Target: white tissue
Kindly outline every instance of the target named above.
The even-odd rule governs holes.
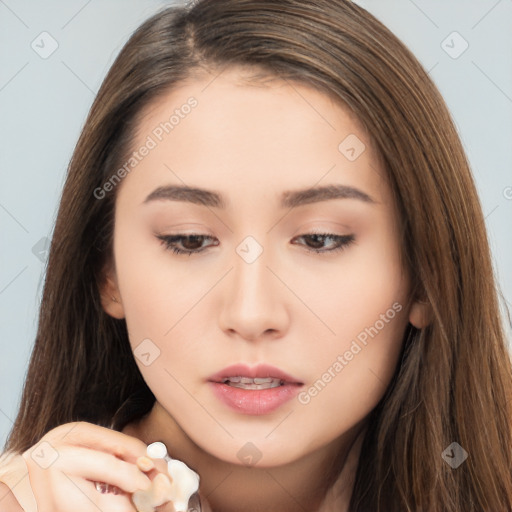
[[[157,459],[162,459],[166,457],[167,453],[167,449],[164,443],[160,442],[155,442],[148,445],[147,450],[147,454],[150,458]]]
[[[199,475],[192,470],[184,463],[178,460],[172,459],[168,463],[168,472],[172,479],[172,489],[171,491],[173,504],[176,512],[187,512],[189,499],[198,490],[199,484]]]
[[[154,511],[154,507],[158,506],[168,500],[172,501],[174,508],[176,512],[187,512],[190,498],[199,489],[199,475],[192,470],[183,462],[169,457],[167,451],[165,444],[161,442],[154,442],[147,446],[147,456],[154,459],[164,459],[167,463],[168,473],[172,480],[169,485],[169,479],[167,477],[167,483],[162,479],[155,478],[150,489],[143,491],[141,490],[134,493],[132,498],[135,504],[141,512]]]

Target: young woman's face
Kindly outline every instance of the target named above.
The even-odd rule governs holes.
[[[330,444],[365,418],[382,397],[396,367],[404,331],[412,310],[408,305],[409,282],[400,263],[396,213],[383,171],[365,133],[345,109],[308,87],[279,82],[257,87],[240,82],[240,72],[231,71],[177,88],[149,108],[140,123],[133,154],[120,176],[115,215],[113,293],[119,299],[106,307],[112,316],[125,317],[136,362],[160,405],[197,445],[218,458],[240,464],[245,450],[268,466],[288,463]],[[273,377],[268,381],[236,382],[243,377]],[[249,368],[223,370],[231,365],[243,365]],[[273,366],[251,374],[261,364]]]

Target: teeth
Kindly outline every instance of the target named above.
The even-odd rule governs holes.
[[[269,383],[276,379],[274,379],[270,377],[266,378],[254,378],[254,383],[257,384]]]
[[[234,387],[245,389],[253,389],[255,390],[268,389],[281,386],[284,382],[281,379],[269,377],[265,378],[252,378],[240,376],[234,377],[227,377],[222,380],[223,383]]]

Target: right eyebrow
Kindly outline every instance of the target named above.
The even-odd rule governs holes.
[[[204,189],[179,185],[170,185],[157,188],[147,196],[143,203],[146,203],[157,200],[162,200],[183,201],[210,207],[225,208],[225,203],[221,195],[216,192]]]

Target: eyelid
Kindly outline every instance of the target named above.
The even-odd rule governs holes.
[[[165,245],[167,250],[171,250],[177,254],[186,254],[188,255],[197,254],[204,251],[210,247],[219,245],[220,242],[198,249],[193,250],[181,249],[171,245],[173,243],[181,239],[189,237],[193,237],[207,239],[216,239],[217,238],[210,235],[196,233],[178,233],[174,234],[170,234],[166,235],[162,234],[155,234],[156,238],[160,240],[163,245]]]
[[[326,254],[331,254],[336,253],[345,249],[356,241],[355,234],[341,235],[325,232],[310,232],[308,233],[304,233],[293,238],[292,241],[297,238],[301,238],[309,236],[321,236],[334,239],[338,241],[338,245],[331,249],[316,249],[308,246],[304,246],[307,251],[310,252]]]
[[[338,230],[342,232],[350,232],[353,228],[346,224],[329,220],[318,219],[314,221],[303,223],[293,232],[292,236],[295,236],[296,233],[301,234],[308,234],[312,233],[319,234],[335,234],[332,230]],[[329,227],[334,226],[336,227]]]
[[[210,247],[218,246],[220,243],[217,238],[209,235],[197,233],[177,233],[166,235],[155,234],[156,238],[160,240],[162,244],[166,246],[166,250],[171,250],[176,254],[191,256],[193,254],[197,254],[207,250]],[[327,249],[323,248],[315,248],[311,247],[306,244],[297,244],[303,246],[307,252],[330,254],[336,253],[343,250],[355,242],[355,234],[340,235],[318,230],[300,234],[292,238],[292,242],[297,239],[304,238],[310,236],[317,236],[336,240],[334,248]],[[193,237],[208,240],[217,240],[217,242],[198,249],[182,249],[173,244],[177,243],[181,239],[188,237]]]

